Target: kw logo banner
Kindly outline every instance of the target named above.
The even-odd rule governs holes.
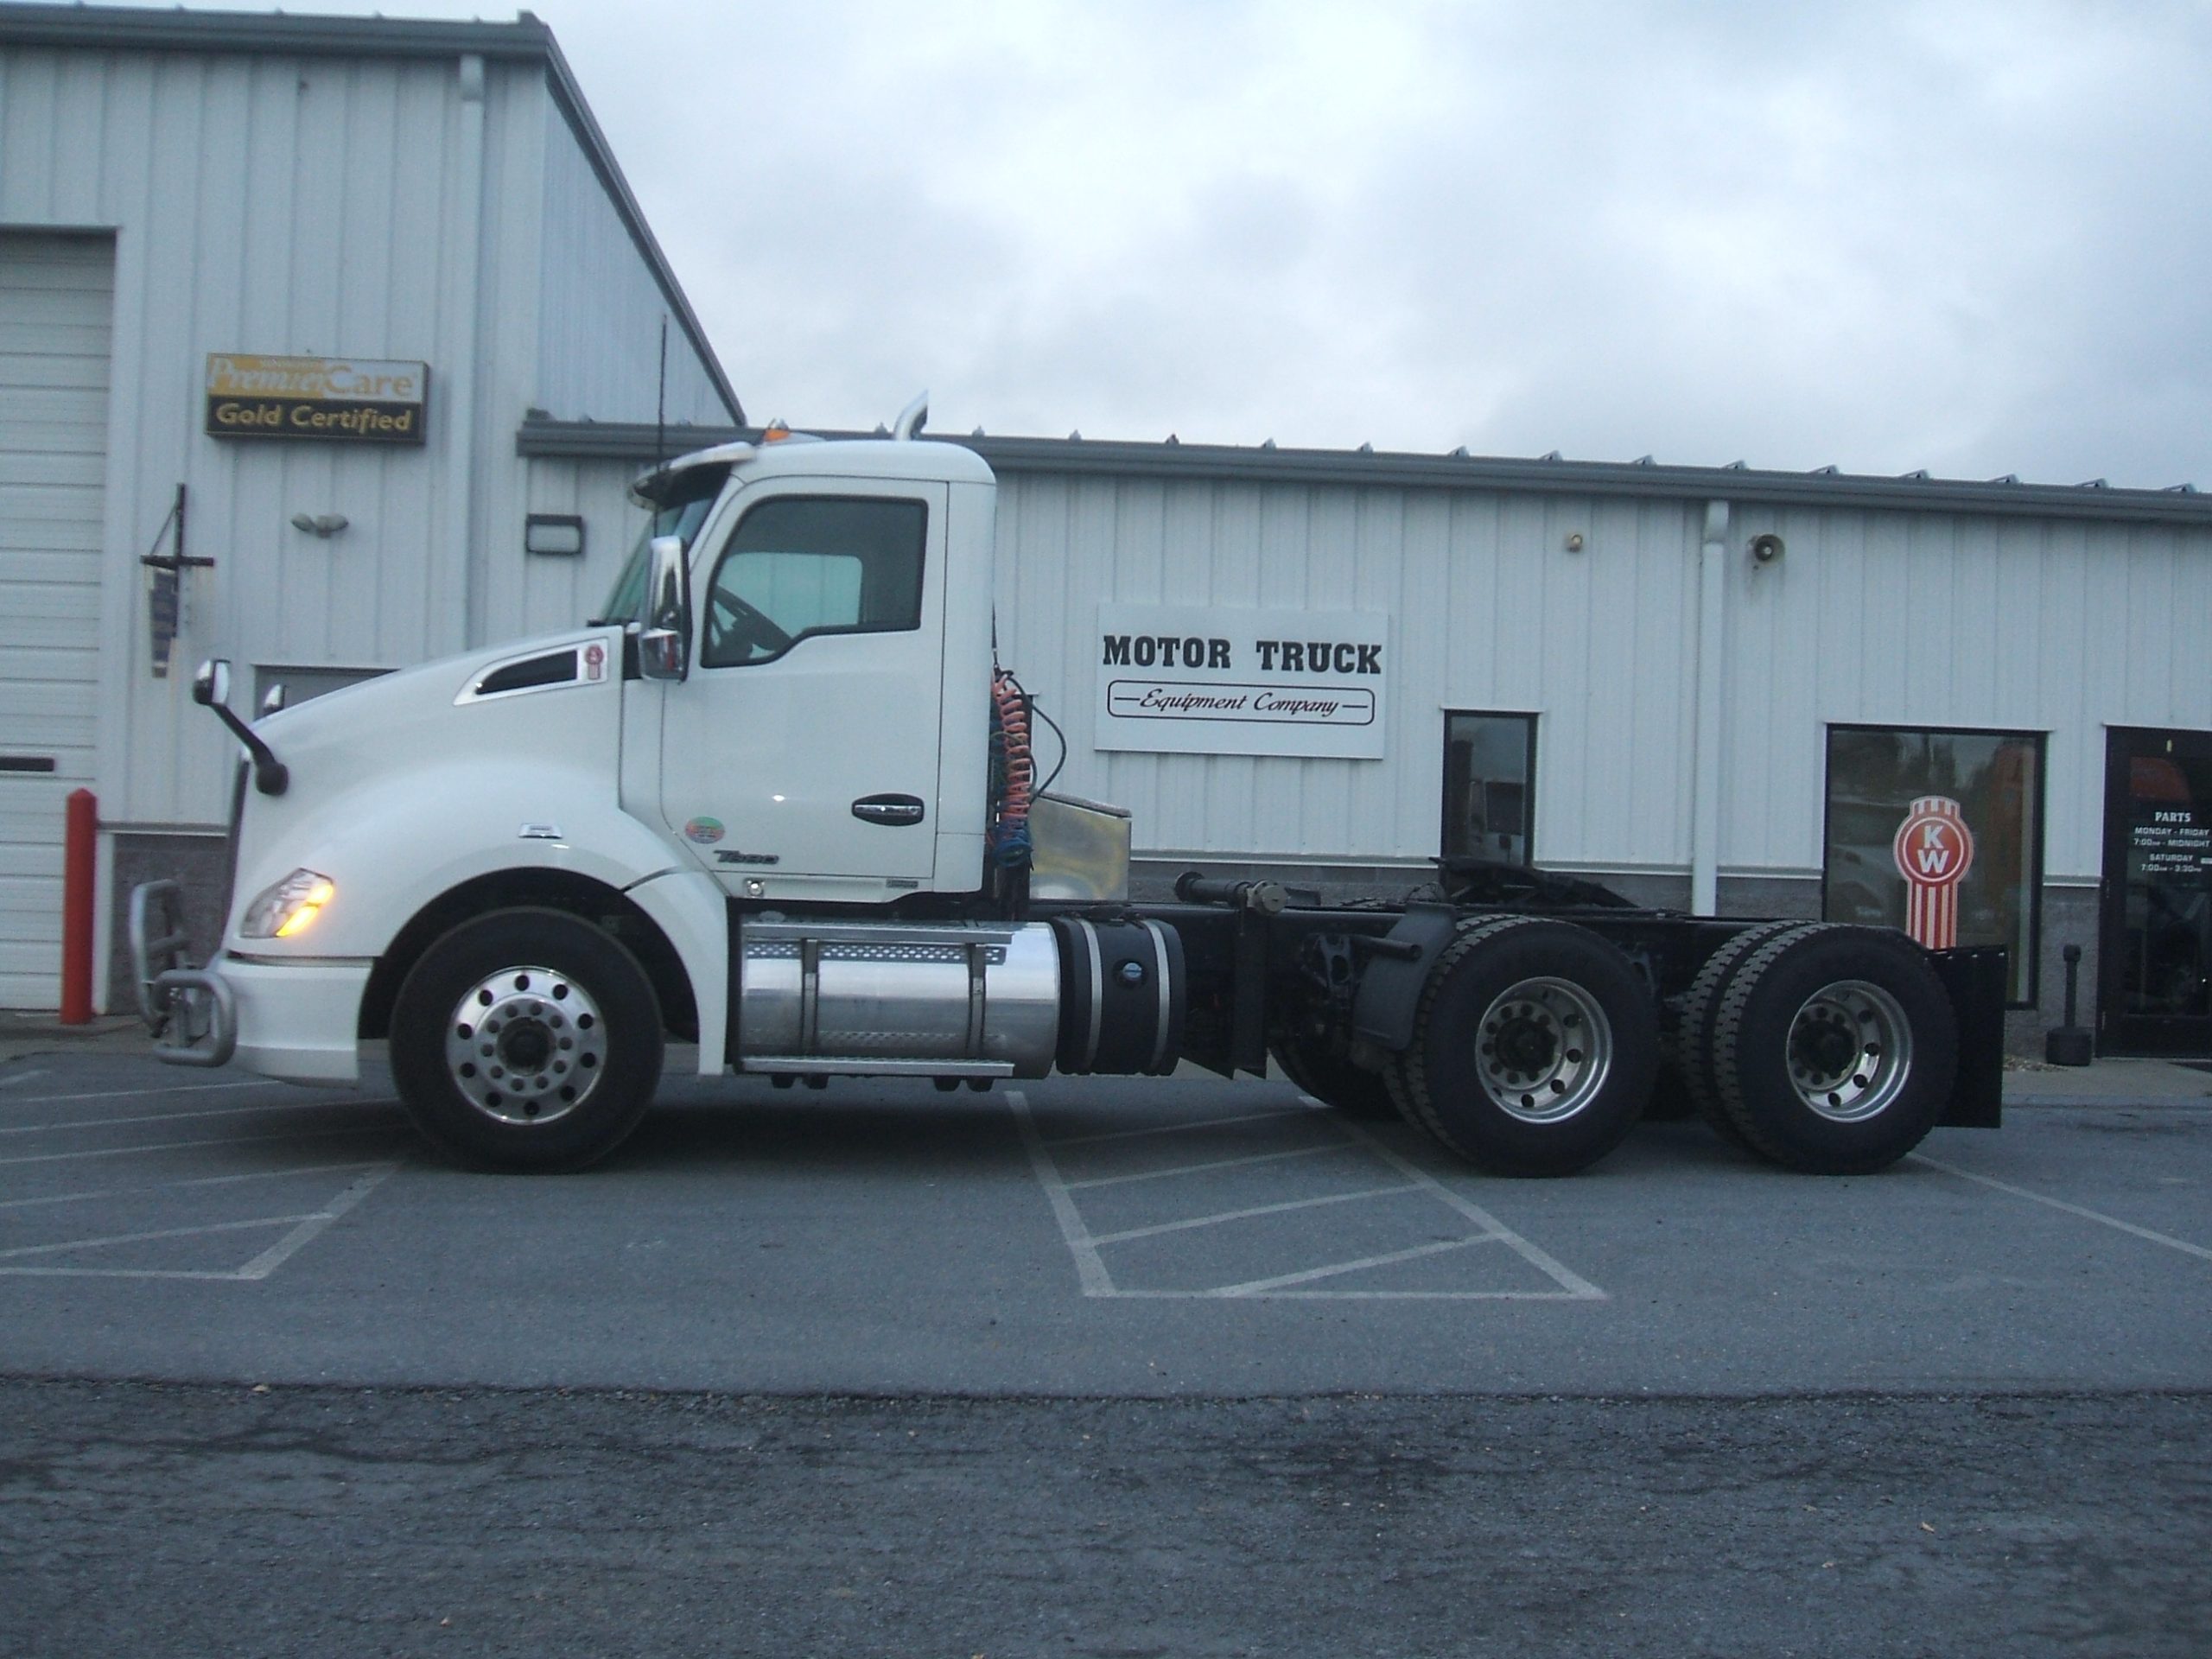
[[[206,432],[221,437],[307,439],[350,443],[422,445],[424,442],[429,366],[422,362],[330,359],[213,353],[207,357]]]
[[[1908,884],[1906,931],[1917,942],[1931,950],[1950,949],[1957,944],[1959,887],[1973,861],[1975,843],[1957,802],[1943,796],[1928,796],[1914,800],[1893,841],[1893,860]]]
[[[1096,746],[1100,750],[1377,759],[1384,756],[1389,658],[1388,617],[1380,613],[1208,609],[1102,605],[1098,612]]]

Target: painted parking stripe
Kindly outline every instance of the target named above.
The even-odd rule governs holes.
[[[1344,1151],[1342,1145],[1322,1145],[1208,1161],[1160,1169],[1064,1182],[1071,1192],[1165,1179],[1318,1155]]]
[[[309,1213],[245,1219],[124,1234],[87,1237],[0,1249],[0,1261],[122,1245],[285,1225],[296,1225],[312,1217]]]
[[[1328,1278],[1442,1254],[1485,1243],[1501,1242],[1494,1234],[1437,1242],[1360,1259],[1217,1288],[1205,1294],[1222,1298],[1242,1298],[1281,1290]]]
[[[371,1168],[375,1160],[353,1160],[226,1175],[141,1184],[124,1187],[0,1200],[0,1211],[137,1197],[168,1191],[229,1185]]]
[[[2120,1230],[2146,1241],[2208,1261],[2212,1261],[2211,1249],[2075,1205],[1948,1164],[1916,1152],[1910,1159],[1948,1175],[1974,1183]]]
[[[40,1124],[0,1126],[0,1135],[92,1130],[120,1126],[180,1122],[219,1117],[281,1113],[321,1105],[353,1105],[365,1103],[349,1098],[334,1101],[290,1101],[258,1106],[237,1107],[99,1118],[79,1118]]]
[[[1050,1149],[1057,1149],[1194,1131],[1277,1119],[1292,1119],[1310,1116],[1314,1108],[1303,1107],[1294,1109],[1277,1109],[1150,1127],[1051,1139],[1045,1143]]]
[[[1086,1297],[1110,1297],[1116,1294],[1108,1270],[1036,1128],[1023,1090],[1008,1090],[1007,1096],[1037,1178],[1045,1192],[1076,1263],[1080,1287]]]
[[[1333,1126],[1351,1138],[1328,1151],[1357,1144],[1407,1177],[1406,1182],[1358,1197],[1420,1189],[1438,1198],[1482,1229],[1478,1236],[1420,1247],[1410,1253],[1307,1270],[1272,1280],[1211,1289],[1142,1289],[1116,1287],[1099,1248],[1116,1236],[1091,1235],[1034,1122],[1024,1091],[1011,1090],[1006,1095],[1035,1173],[1076,1264],[1080,1287],[1085,1297],[1137,1300],[1606,1300],[1606,1294],[1476,1205],[1336,1113],[1327,1114]],[[1415,1290],[1300,1288],[1320,1278],[1490,1242],[1501,1243],[1559,1287],[1546,1290]],[[1306,1096],[1311,1109],[1326,1110]],[[1288,1207],[1311,1207],[1304,1201]]]
[[[1092,1236],[1093,1242],[1103,1246],[1178,1231],[1201,1229],[1250,1218],[1367,1199],[1421,1190],[1410,1182],[1274,1204]]]
[[[403,1125],[397,1118],[389,1123],[219,1139],[203,1139],[116,1147],[16,1156],[0,1159],[0,1166],[26,1165],[142,1154],[182,1149],[214,1149],[265,1142],[283,1142],[346,1135],[388,1135]]]
[[[241,1268],[226,1270],[120,1268],[34,1266],[0,1266],[0,1274],[13,1276],[111,1278],[257,1282],[267,1279],[276,1268],[343,1216],[402,1166],[396,1160],[373,1166],[322,1209],[300,1217],[286,1217],[181,1230],[173,1236],[244,1230],[255,1226],[295,1223],[290,1231]],[[54,1249],[81,1249],[118,1240],[87,1240]]]
[[[5,1078],[0,1078],[0,1089],[10,1088],[33,1079],[51,1075],[49,1071],[42,1069],[24,1071]]]
[[[1382,1143],[1380,1140],[1350,1119],[1342,1119],[1338,1127],[1365,1145],[1381,1159],[1432,1192],[1438,1198],[1507,1243],[1514,1251],[1551,1279],[1574,1300],[1608,1300],[1607,1294],[1503,1224],[1484,1209],[1455,1192]]]
[[[99,1091],[34,1097],[30,1103],[45,1105],[79,1102],[143,1097],[218,1090],[291,1086],[272,1079],[241,1079],[227,1082]]]

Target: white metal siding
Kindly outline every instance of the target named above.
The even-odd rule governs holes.
[[[1025,473],[1001,478],[998,601],[1001,652],[1069,734],[1065,787],[1132,808],[1141,853],[1421,865],[1439,849],[1446,709],[1531,711],[1540,715],[1536,850],[1548,863],[1618,869],[1683,867],[1688,858],[1687,749],[1690,736],[1696,539],[1690,508],[1677,505],[1456,492],[1070,478]],[[1103,753],[1092,749],[1096,607],[1100,601],[1376,611],[1392,618],[1391,728],[1384,761]],[[1571,531],[1585,537],[1584,551],[1564,550]]]
[[[1806,508],[1738,518],[1730,562],[1722,863],[1725,870],[1816,873],[1821,865],[1826,727],[1834,723],[1993,728],[2047,733],[2045,876],[2069,882],[2094,880],[2101,871],[2105,727],[2116,724],[2212,729],[2212,656],[2203,643],[2212,609],[2212,531],[2075,521]],[[1771,528],[1784,536],[1788,551],[1777,564],[1756,568],[1738,552],[1751,535]]]
[[[54,760],[51,773],[0,772],[0,1007],[52,1008],[59,992],[63,824],[67,794],[94,780],[100,567],[114,243],[105,236],[29,236],[0,232],[0,753]]]
[[[538,275],[542,315],[536,405],[561,418],[652,423],[658,401],[660,319],[669,308],[655,277],[560,109],[549,101],[544,110],[544,251]],[[669,314],[665,418],[669,423],[724,424],[734,419],[678,319]]]
[[[103,601],[103,818],[141,825],[221,821],[229,740],[184,693],[194,660],[218,652],[247,661],[391,667],[456,649],[511,622],[484,591],[482,547],[504,476],[520,480],[512,435],[531,398],[545,81],[534,66],[490,64],[481,105],[465,99],[457,61],[8,49],[0,57],[0,223],[118,226],[107,557],[119,569],[149,548],[180,481],[190,486],[191,551],[216,558],[215,569],[189,575],[172,675],[158,681],[149,672],[144,599],[137,582],[109,582]],[[204,357],[221,350],[423,359],[431,365],[428,445],[386,448],[211,439],[201,431]],[[294,513],[344,515],[347,530],[322,541],[290,527]]]
[[[1444,710],[1526,712],[1538,715],[1535,853],[1540,861],[1567,869],[1686,874],[1690,865],[1702,501],[1064,476],[1020,471],[1001,479],[998,590],[1001,650],[1069,734],[1068,788],[1132,807],[1141,853],[1366,864],[1420,862],[1439,849]],[[2112,723],[2212,729],[2212,657],[2202,643],[2212,606],[2212,531],[2076,520],[1807,507],[1738,509],[1727,533],[1722,638],[1706,644],[1722,671],[1722,874],[1813,877],[1821,870],[1827,728],[1837,723],[2007,728],[2047,733],[2046,875],[2062,882],[2094,880],[2101,864],[2104,728]],[[1385,611],[1393,618],[1392,731],[1382,762],[1101,753],[1091,747],[1096,607],[1101,601]],[[1786,538],[1783,559],[1759,567],[1746,556],[1751,537],[1770,529]]]

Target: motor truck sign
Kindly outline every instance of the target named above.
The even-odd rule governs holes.
[[[1389,619],[1379,613],[1101,605],[1098,612],[1096,748],[1118,751],[1380,759],[1384,755]]]

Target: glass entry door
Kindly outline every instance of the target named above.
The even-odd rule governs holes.
[[[2212,1055],[2212,733],[2114,728],[2108,736],[2099,1010],[2100,1048],[2107,1052]]]

